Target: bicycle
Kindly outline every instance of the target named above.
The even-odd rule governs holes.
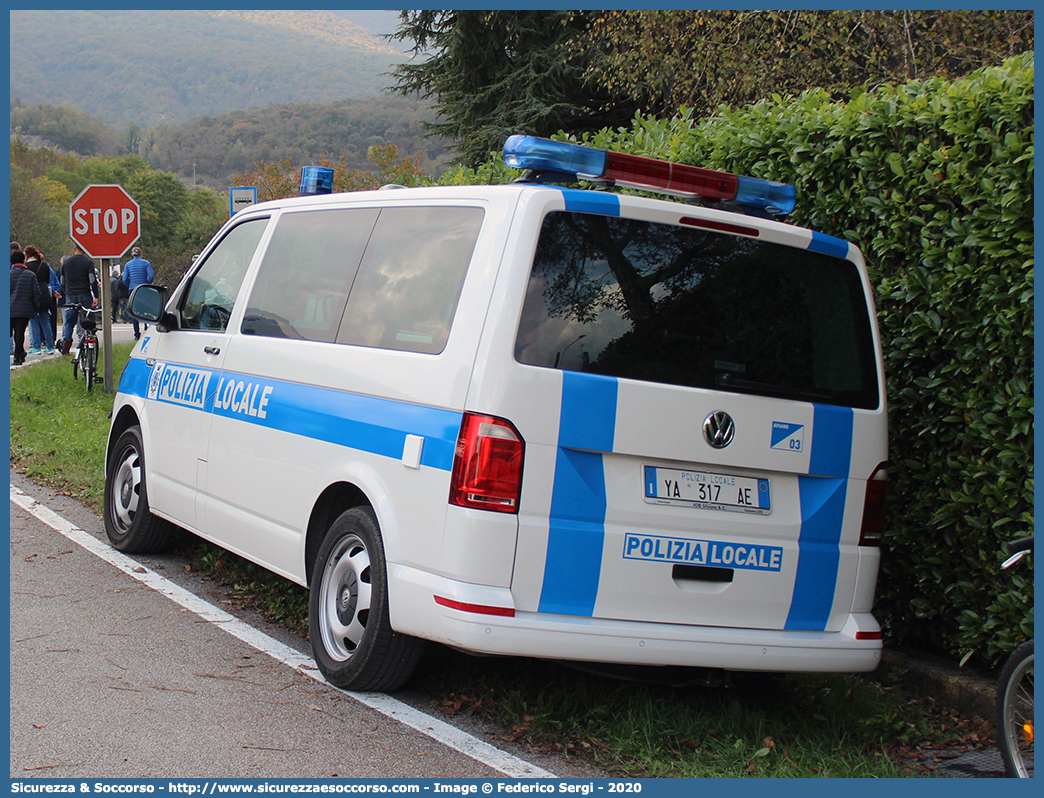
[[[80,304],[72,305],[77,311],[80,325],[84,332],[80,339],[76,357],[72,361],[74,381],[77,377],[78,371],[82,371],[87,391],[91,391],[97,377],[97,367],[100,349],[97,331],[97,320],[103,309],[90,308]]]
[[[1034,642],[1032,638],[1018,647],[1009,657],[1002,670],[998,684],[997,722],[999,747],[1008,777],[1016,778],[1032,778],[1034,768],[1034,717],[1033,702],[1034,680]],[[1001,566],[1006,569],[1033,552],[1033,537],[1027,537],[1007,544],[1006,548],[1011,555]]]

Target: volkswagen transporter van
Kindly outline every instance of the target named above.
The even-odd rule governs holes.
[[[771,218],[794,207],[794,189],[779,184],[517,135],[505,147],[505,162],[531,172],[512,185],[407,188],[298,197],[253,205],[230,218],[175,290],[139,286],[130,310],[150,323],[119,382],[107,451],[104,524],[114,547],[141,553],[164,546],[174,524],[310,589],[310,639],[318,666],[332,684],[359,690],[391,690],[411,676],[424,639],[473,652],[601,663],[771,672],[872,670],[880,660],[881,636],[872,608],[883,522],[887,431],[882,358],[867,270],[855,245]],[[613,184],[666,193],[671,199],[610,192]],[[601,186],[587,190],[553,185],[579,177]]]

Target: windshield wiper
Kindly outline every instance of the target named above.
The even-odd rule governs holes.
[[[804,399],[812,401],[829,401],[833,398],[829,395],[799,390],[773,384],[737,378],[730,374],[724,373],[718,375],[715,381],[718,386],[727,390],[748,391],[764,393],[792,398]]]

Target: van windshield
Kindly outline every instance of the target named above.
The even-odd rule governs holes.
[[[875,351],[867,305],[857,267],[851,261],[759,240],[689,227],[581,213],[555,212],[545,217],[535,255],[516,343],[515,358],[524,364],[691,387],[731,391],[871,409],[879,405]]]

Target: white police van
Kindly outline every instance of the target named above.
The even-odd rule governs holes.
[[[870,288],[861,253],[849,243],[772,219],[794,206],[794,189],[774,183],[517,135],[504,146],[506,163],[533,171],[519,184],[328,193],[262,203],[236,213],[170,295],[158,285],[137,288],[130,309],[153,324],[132,353],[115,401],[106,462],[105,524],[114,547],[142,553],[165,545],[173,523],[311,589],[310,634],[317,664],[332,683],[359,690],[391,690],[410,678],[424,638],[473,652],[637,665],[670,665],[745,671],[867,671],[880,660],[881,630],[871,613],[883,523],[887,431],[883,366]],[[553,185],[578,178],[730,203],[723,208]]]

